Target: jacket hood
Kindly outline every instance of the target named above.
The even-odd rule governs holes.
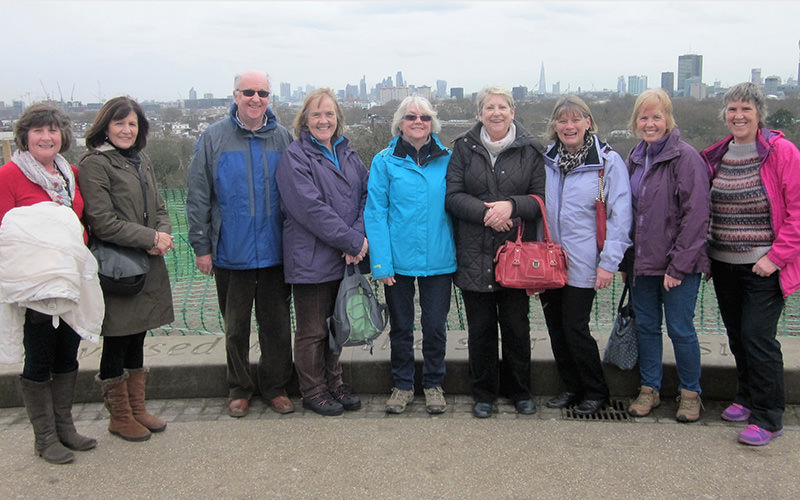
[[[234,126],[247,133],[252,133],[257,135],[274,129],[277,125],[277,121],[276,117],[269,107],[266,110],[265,114],[267,118],[266,124],[260,128],[252,131],[249,129],[245,128],[237,117],[238,107],[236,103],[232,104],[229,112],[229,116]]]
[[[666,137],[666,141],[657,153],[655,157],[651,159],[650,164],[654,165],[658,163],[666,162],[679,155],[680,153],[678,146],[680,139],[680,132],[678,128],[674,128]],[[633,148],[629,156],[631,162],[639,165],[644,164],[646,151],[649,145],[646,141],[642,140]]]
[[[715,172],[728,149],[728,145],[733,139],[733,135],[729,135],[722,140],[702,151],[701,155],[706,161],[710,169]],[[764,159],[777,141],[785,136],[782,131],[763,128],[757,132],[756,145],[759,158]]]
[[[603,161],[608,159],[608,154],[614,149],[609,145],[601,141],[595,133],[594,137],[595,141],[595,147],[590,150],[583,165],[577,168],[576,171],[588,167],[594,167],[602,165]],[[559,142],[556,138],[556,142],[548,146],[547,150],[544,155],[545,157],[545,165],[549,168],[559,170],[556,161],[558,154],[558,146]]]
[[[516,128],[516,136],[513,142],[508,147],[508,149],[522,147],[528,145],[533,145],[540,153],[544,153],[544,146],[516,120],[512,120]],[[466,132],[457,138],[454,142],[463,137],[469,138],[472,141],[482,146],[480,135],[481,129],[484,125],[479,121]]]

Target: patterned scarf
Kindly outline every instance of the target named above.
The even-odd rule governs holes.
[[[584,163],[591,148],[594,147],[594,136],[587,131],[584,138],[584,143],[579,150],[574,153],[569,153],[561,142],[559,140],[558,149],[558,153],[559,157],[558,161],[558,165],[565,176],[568,173]]]
[[[482,143],[490,155],[490,159],[493,167],[499,154],[509,147],[516,138],[516,128],[514,123],[512,122],[506,135],[501,139],[497,141],[493,141],[484,127],[481,127],[480,138]]]
[[[57,171],[50,174],[41,163],[28,151],[16,151],[12,156],[12,162],[16,164],[27,178],[44,189],[53,201],[71,208],[74,199],[76,183],[72,169],[68,163],[60,154],[55,157],[54,164]]]

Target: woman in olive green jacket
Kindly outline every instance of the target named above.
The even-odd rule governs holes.
[[[106,405],[111,415],[109,431],[127,440],[142,441],[150,438],[150,433],[164,431],[167,423],[147,413],[145,406],[145,384],[147,372],[143,365],[143,346],[147,330],[172,322],[174,318],[170,284],[164,256],[173,246],[170,220],[156,185],[154,172],[148,157],[143,153],[148,129],[148,122],[139,104],[126,97],[117,97],[105,103],[85,137],[89,151],[81,159],[79,165],[79,180],[85,200],[84,220],[93,238],[121,246],[138,248],[149,255],[149,269],[142,290],[134,295],[121,295],[110,289],[104,289],[106,311],[102,330],[103,342],[99,376]]]

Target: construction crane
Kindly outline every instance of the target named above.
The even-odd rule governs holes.
[[[43,83],[41,79],[39,81],[42,88],[44,92],[46,100],[48,101],[50,100],[50,96]]]

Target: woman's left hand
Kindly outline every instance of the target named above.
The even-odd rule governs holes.
[[[765,254],[753,266],[752,271],[759,276],[763,277],[767,277],[773,274],[774,272],[779,270],[779,267],[774,264]]]
[[[670,291],[670,289],[681,285],[682,280],[673,277],[665,273],[664,278],[664,287],[666,291]]]
[[[169,250],[174,248],[173,236],[167,233],[157,231],[154,241],[154,245],[151,249],[147,251],[148,254],[158,256],[164,256]]]
[[[614,273],[606,270],[598,266],[596,274],[597,275],[594,289],[596,291],[610,286],[613,281],[614,277]]]
[[[366,256],[369,248],[367,238],[364,238],[361,251],[356,255],[352,255],[344,253],[343,256],[347,265],[360,263]]]
[[[509,201],[498,201],[496,202],[484,202],[484,204],[488,209],[484,216],[484,225],[493,229],[499,232],[504,232],[510,230],[514,223],[511,220],[511,213],[513,209],[513,204]]]

